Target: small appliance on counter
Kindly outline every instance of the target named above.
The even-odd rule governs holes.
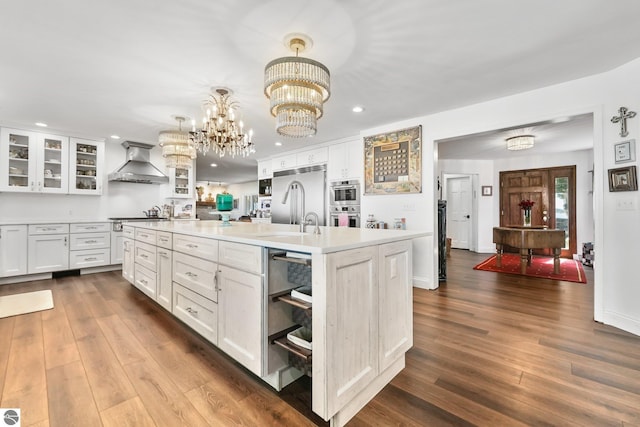
[[[233,197],[231,194],[224,192],[226,193],[218,194],[216,196],[216,207],[218,211],[231,211],[233,208]]]

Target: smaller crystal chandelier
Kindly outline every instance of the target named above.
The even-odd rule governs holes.
[[[330,73],[327,67],[312,59],[298,57],[299,53],[312,46],[312,41],[308,36],[300,34],[291,34],[285,37],[285,45],[295,52],[296,56],[281,57],[271,61],[265,66],[264,85],[264,93],[270,100],[270,107],[271,113],[276,119],[276,131],[281,135],[289,137],[303,137],[316,135],[317,129],[317,120],[323,116],[323,103],[327,101],[330,95]]]
[[[188,133],[196,149],[204,154],[211,150],[223,158],[227,154],[233,157],[237,155],[247,156],[256,152],[252,140],[253,130],[249,130],[246,134],[242,120],[236,122],[234,110],[238,105],[230,99],[231,91],[225,88],[212,88],[215,93],[210,94],[210,98],[205,104],[208,113],[203,119],[202,128],[197,131],[194,119],[192,123],[192,131]]]
[[[507,149],[513,151],[529,149],[534,146],[534,135],[520,135],[512,137],[506,139]]]
[[[181,168],[190,169],[192,165],[192,160],[196,159],[197,155],[194,144],[190,140],[190,136],[188,131],[182,131],[181,127],[182,123],[185,119],[184,117],[174,117],[178,123],[178,130],[171,130],[161,131],[159,135],[159,144],[162,148],[162,154],[165,159],[166,168]]]

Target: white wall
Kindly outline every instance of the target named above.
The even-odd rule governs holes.
[[[640,238],[639,192],[608,192],[607,169],[618,167],[614,161],[613,145],[623,139],[618,135],[619,125],[611,124],[610,119],[622,105],[634,111],[640,110],[640,58],[617,69],[598,75],[487,102],[364,131],[363,135],[419,124],[423,124],[423,195],[412,196],[420,210],[426,210],[419,225],[429,231],[435,231],[435,181],[437,177],[434,141],[578,114],[592,113],[594,117],[594,148],[593,152],[594,174],[594,222],[595,262],[594,319],[640,335],[640,290],[635,269],[635,247]],[[397,207],[396,196],[381,196],[368,206],[382,210],[386,207],[396,215]],[[640,119],[636,118],[628,122],[629,138],[639,138]],[[433,254],[433,263],[428,268],[435,264],[437,256],[431,239],[420,252]],[[413,273],[433,275],[432,283],[436,283],[437,270],[426,271],[419,263]],[[617,208],[620,201],[634,205],[632,211]]]
[[[126,151],[120,142],[105,142],[105,166],[103,180],[103,194],[99,196],[45,194],[15,193],[0,193],[0,217],[4,220],[41,220],[68,221],[88,219],[97,220],[112,217],[139,217],[144,216],[142,211],[147,210],[156,205],[161,205],[168,202],[167,196],[171,193],[168,183],[160,185],[113,182],[107,182],[107,174],[112,172],[124,163]],[[151,163],[167,174],[159,146],[151,149]]]

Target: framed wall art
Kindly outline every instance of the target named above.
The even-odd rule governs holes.
[[[482,196],[492,196],[492,186],[482,186],[481,188],[482,192]]]
[[[626,162],[635,161],[635,140],[633,139],[614,144],[615,163],[622,163]]]
[[[365,195],[421,193],[422,170],[421,165],[421,125],[391,132],[370,136],[364,138],[364,151]]]
[[[608,169],[609,181],[609,192],[628,191],[638,191],[637,183],[636,166],[627,167],[612,169]]]

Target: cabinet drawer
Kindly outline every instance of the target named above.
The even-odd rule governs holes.
[[[172,313],[202,336],[217,346],[217,304],[186,288],[177,283],[173,283],[173,302]]]
[[[155,272],[156,270],[156,247],[139,241],[135,241],[134,248],[134,260],[135,264],[139,264]]]
[[[101,248],[110,248],[111,232],[105,232],[103,233],[92,233],[70,234],[70,250],[96,249]]]
[[[101,232],[109,232],[111,229],[111,223],[105,223],[76,223],[70,224],[70,233],[77,233],[94,232],[92,233]]]
[[[262,273],[262,248],[259,246],[255,246],[231,242],[221,241],[219,243],[219,263],[222,264],[240,269],[251,273],[260,274]]]
[[[178,283],[203,296],[213,301],[217,301],[217,275],[216,277],[217,264],[213,262],[186,255],[178,252],[174,252],[173,259],[173,281]]]
[[[156,234],[156,245],[160,247],[168,249],[172,249],[172,233],[168,232],[161,231],[157,231]]]
[[[218,241],[216,240],[191,236],[173,233],[173,250],[211,261],[218,261]]]
[[[69,224],[30,224],[28,227],[28,231],[29,235],[57,234],[63,234],[69,232]]]
[[[149,230],[137,228],[135,230],[135,240],[138,241],[144,242],[152,245],[156,245],[156,231],[152,230]]]
[[[69,268],[76,269],[99,266],[108,265],[110,264],[110,248],[98,248],[96,249],[89,249],[77,251],[70,251],[69,256]]]
[[[124,236],[128,238],[133,239],[135,238],[135,229],[132,227],[123,225],[122,230],[123,237]]]
[[[157,292],[157,284],[156,273],[139,264],[135,264],[134,273],[134,286],[135,286],[150,297],[155,300]]]

